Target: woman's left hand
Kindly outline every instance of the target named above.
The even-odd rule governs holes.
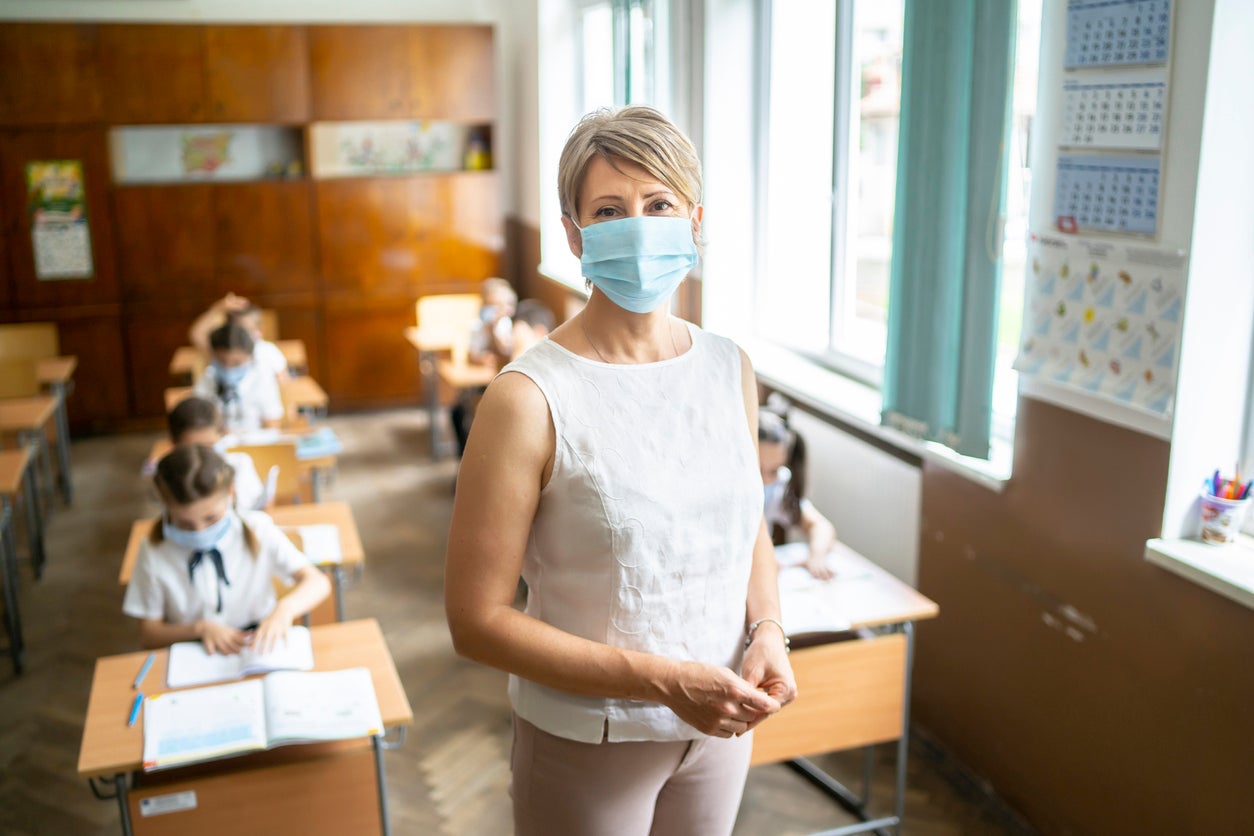
[[[285,642],[290,628],[292,619],[284,613],[282,607],[277,607],[266,618],[259,623],[252,637],[250,647],[254,652],[264,653]]]
[[[777,700],[781,706],[786,706],[797,698],[797,689],[782,631],[774,625],[763,624],[759,629],[744,654],[741,676],[748,682]],[[750,729],[769,715],[765,715],[749,725]]]

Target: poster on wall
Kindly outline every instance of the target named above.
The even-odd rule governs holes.
[[[80,160],[32,161],[26,165],[26,175],[36,278],[42,280],[90,279],[93,275],[90,236],[86,206],[82,164]]]
[[[1170,415],[1175,389],[1184,299],[1186,260],[1182,251],[1057,236],[1032,234],[1029,241],[1025,316],[1019,355],[1013,367],[1021,373],[1164,416]]]

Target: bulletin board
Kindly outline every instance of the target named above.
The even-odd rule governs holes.
[[[1032,234],[1029,241],[1025,317],[1019,355],[1014,366],[1021,374],[1058,384],[1163,416],[1170,415],[1175,390],[1185,286],[1186,260],[1182,251],[1046,234]]]

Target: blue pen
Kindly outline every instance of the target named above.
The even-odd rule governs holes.
[[[1221,480],[1220,475],[1220,471],[1216,469],[1211,481],[1211,495],[1218,497],[1220,494],[1220,484]]]
[[[133,683],[133,688],[138,689],[154,662],[156,654],[155,652],[149,654],[138,673]]]
[[[137,694],[133,703],[127,723],[128,727],[133,726],[137,719],[144,697],[142,692]]]

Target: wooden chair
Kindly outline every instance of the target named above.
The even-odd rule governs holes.
[[[332,585],[331,593],[302,619],[302,623],[309,627],[340,622],[336,610],[337,588],[339,575],[329,567],[320,567],[327,575]],[[272,581],[277,597],[281,598],[293,588],[276,578]],[[299,531],[285,528],[284,532],[297,548],[304,550]]]
[[[252,459],[259,476],[265,483],[272,468],[278,468],[278,477],[275,487],[274,504],[281,505],[314,502],[312,480],[308,472],[296,455],[296,446],[293,442],[261,445],[244,445],[231,448],[230,452],[242,452],[248,454]]]
[[[279,338],[279,333],[278,316],[277,311],[270,309],[261,309],[260,314],[260,329],[263,339],[270,342],[276,342]]]
[[[0,398],[14,398],[31,397],[41,393],[41,386],[38,379],[35,358],[22,356],[10,356],[0,355]]]
[[[468,341],[471,324],[478,320],[483,301],[479,294],[441,294],[421,297],[415,304],[416,322],[425,342],[433,348],[440,347],[451,349]]]
[[[14,358],[41,359],[59,356],[60,352],[58,329],[56,323],[16,323],[0,325],[0,358]]]

